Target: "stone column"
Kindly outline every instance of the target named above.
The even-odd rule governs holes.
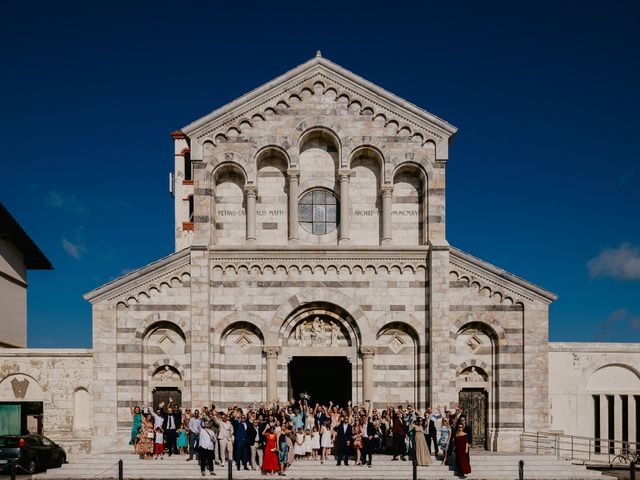
[[[607,395],[601,394],[600,397],[600,438],[604,440],[609,438],[608,435],[609,428],[608,407],[608,400]],[[606,454],[608,453],[609,446],[607,441],[601,441],[601,453]]]
[[[271,346],[263,348],[263,352],[266,358],[267,377],[266,380],[266,402],[270,402],[275,399],[277,399],[277,361],[280,349],[279,347]]]
[[[288,208],[289,234],[288,238],[290,243],[295,244],[299,242],[298,229],[298,205],[299,187],[300,171],[296,169],[290,169],[287,171],[288,179],[289,199]]]
[[[258,187],[256,186],[245,186],[246,202],[246,239],[248,244],[254,244],[257,242],[256,231],[256,202]]]
[[[373,359],[376,352],[376,348],[372,346],[364,346],[359,349],[362,357],[362,369],[363,401],[369,400],[373,402]]]
[[[622,399],[621,395],[617,394],[614,397],[614,434],[613,438],[617,440],[622,440]],[[620,448],[623,444],[617,443],[613,446],[616,448],[616,453],[620,453]]]
[[[392,239],[391,224],[392,220],[391,216],[392,208],[392,204],[393,186],[384,186],[381,188],[382,200],[382,245],[387,245],[392,244]]]
[[[350,220],[350,212],[349,191],[351,170],[339,170],[338,175],[340,187],[340,221],[339,240],[339,244],[349,244],[350,242],[349,226]]]
[[[629,434],[628,439],[632,442],[637,442],[638,440],[636,428],[636,396],[632,394],[628,394],[628,430]]]

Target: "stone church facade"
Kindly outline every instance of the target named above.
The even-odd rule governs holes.
[[[174,133],[175,253],[85,294],[93,310],[93,346],[92,350],[0,348],[0,408],[14,412],[15,428],[42,432],[63,445],[70,454],[128,449],[131,421],[129,402],[157,402],[171,397],[183,406],[199,407],[212,403],[222,407],[296,398],[304,391],[317,401],[372,401],[377,408],[410,402],[419,407],[460,404],[471,414],[476,446],[501,451],[518,450],[521,433],[545,431],[637,441],[640,435],[640,345],[548,343],[548,308],[556,295],[453,247],[447,242],[445,208],[448,149],[455,127],[319,56]]]
[[[523,430],[534,431],[549,426],[548,377],[548,307],[555,295],[450,246],[446,239],[445,194],[449,143],[457,128],[319,56],[172,134],[175,145],[175,253],[86,294],[93,307],[93,449],[101,451],[126,442],[130,426],[129,399],[149,401],[171,393],[186,406],[246,404],[288,398],[307,390],[315,399],[370,400],[378,407],[410,401],[422,409],[427,405],[449,405],[465,399],[483,404],[483,441],[489,449],[512,449]]]

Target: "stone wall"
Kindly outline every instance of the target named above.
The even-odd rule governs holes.
[[[63,446],[68,454],[87,453],[91,450],[91,421],[92,413],[86,397],[93,391],[92,351],[83,349],[0,349],[0,402],[43,402],[43,434]],[[14,380],[21,383],[22,388],[16,388]]]
[[[623,409],[627,412],[627,441],[640,442],[640,433],[636,428],[636,420],[640,411],[640,345],[636,343],[561,343],[551,342],[549,346],[549,388],[551,428],[569,435],[596,437],[596,416],[595,408],[599,406],[600,422],[600,431],[599,438],[611,438],[609,434],[609,422],[613,419],[614,431],[613,439],[623,440]],[[609,403],[611,401],[614,415],[610,420],[608,412]]]

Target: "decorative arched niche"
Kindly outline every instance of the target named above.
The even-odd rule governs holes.
[[[288,241],[288,197],[287,172],[289,163],[286,154],[282,149],[274,147],[267,147],[258,152],[256,159],[258,192],[256,212],[257,239],[259,244],[276,245],[286,245]]]
[[[427,229],[425,212],[427,211],[426,199],[427,185],[427,178],[425,172],[417,164],[407,163],[399,166],[393,173],[393,193],[391,219],[393,238],[393,243],[397,245],[424,245],[427,240],[425,233]]]
[[[380,152],[372,147],[365,146],[354,149],[350,159],[350,168],[352,173],[350,181],[350,208],[351,212],[350,225],[350,234],[353,244],[370,245],[379,245],[381,236],[381,222],[380,218],[382,209],[380,191],[383,181],[382,176],[384,160]]]
[[[92,409],[90,397],[88,390],[83,387],[79,387],[74,391],[73,398],[73,430],[89,430],[91,427],[91,415]]]
[[[244,245],[246,238],[246,205],[245,196],[246,176],[244,171],[238,164],[230,162],[219,165],[213,172],[212,179],[214,198],[214,208],[215,242],[220,245]]]
[[[340,162],[340,143],[337,135],[329,129],[322,127],[317,128],[312,128],[303,133],[299,141],[299,158],[300,180],[301,191],[323,184],[323,180],[333,184],[331,188],[335,191],[336,177]]]

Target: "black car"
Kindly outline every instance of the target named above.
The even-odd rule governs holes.
[[[8,435],[0,436],[0,472],[9,473],[11,463],[16,463],[16,472],[33,474],[40,470],[53,467],[61,467],[66,461],[66,454],[63,448],[47,438],[41,435],[29,434],[31,435]]]

